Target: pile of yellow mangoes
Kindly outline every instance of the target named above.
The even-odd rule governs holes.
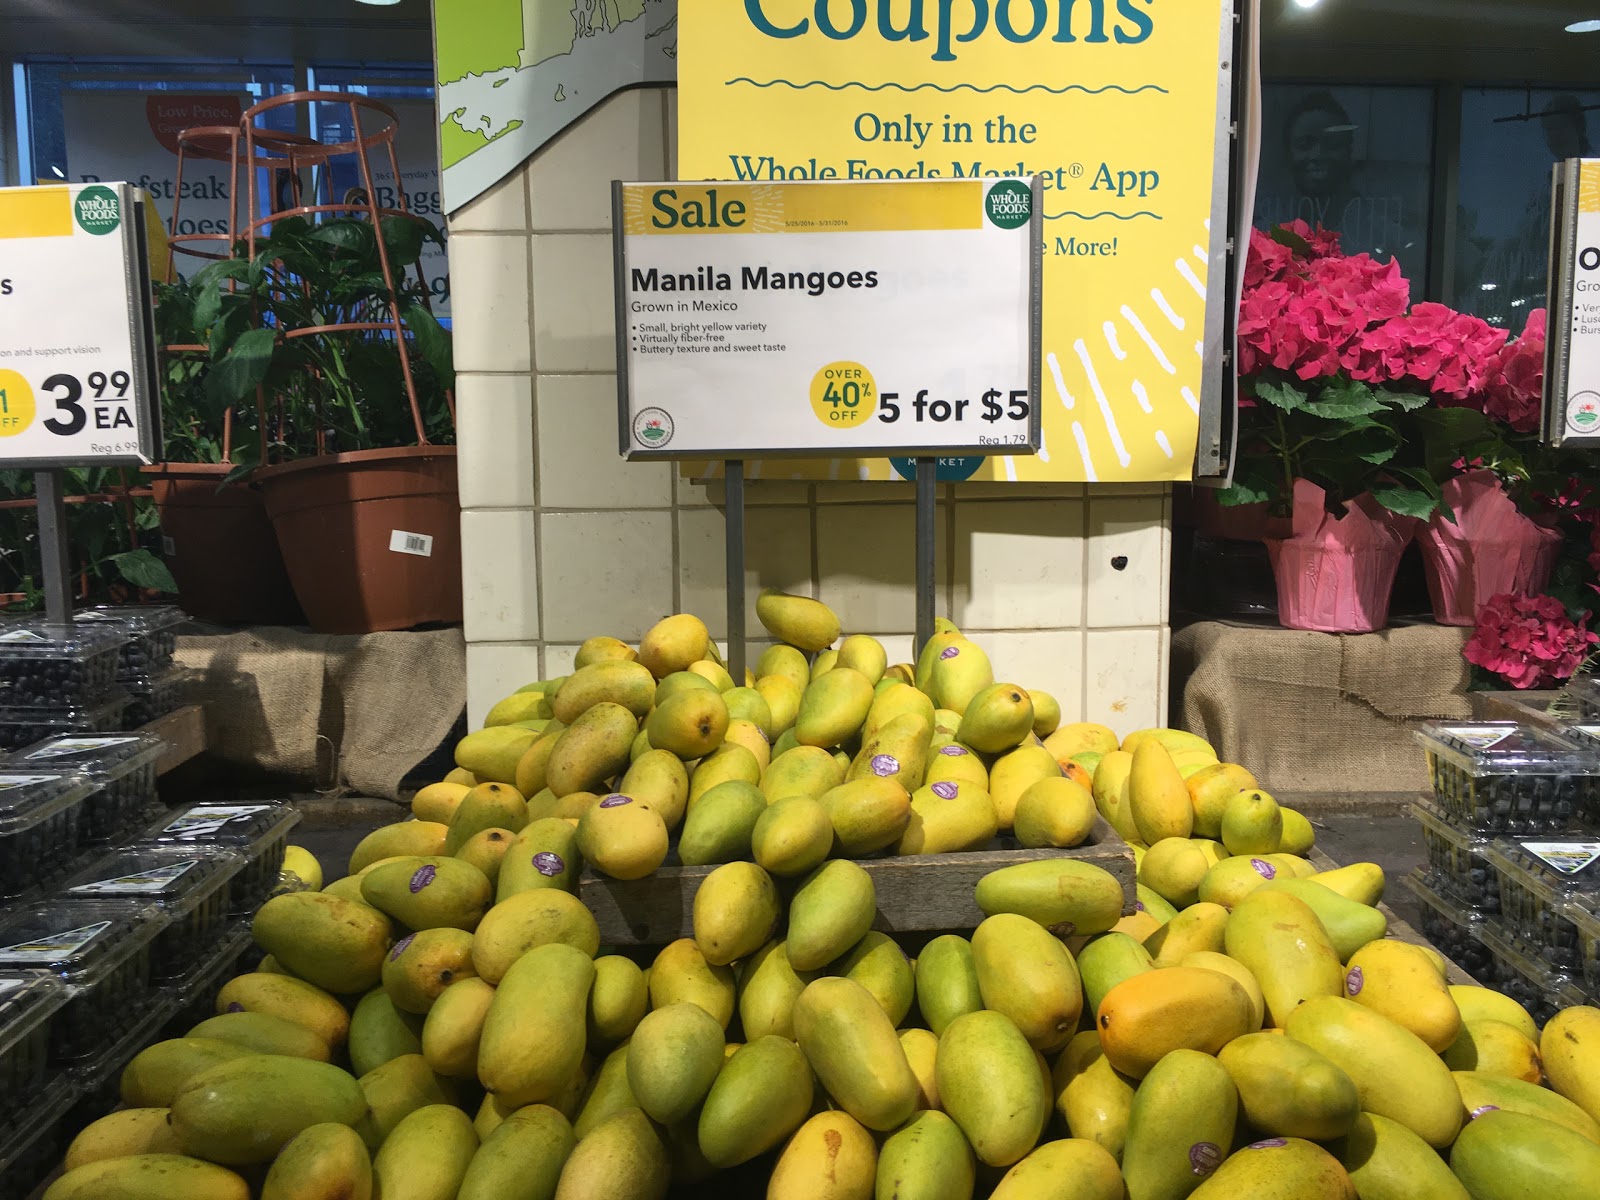
[[[980,650],[946,627],[904,679],[855,638],[805,681],[759,668],[752,688],[721,687],[704,630],[673,616],[632,648],[595,642],[571,678],[508,698],[515,719],[468,736],[457,755],[472,777],[419,792],[413,820],[374,831],[325,889],[301,854],[307,889],[273,897],[253,923],[265,961],[222,986],[213,1018],[135,1057],[120,1080],[125,1108],[83,1129],[45,1200],[652,1200],[725,1188],[723,1170],[772,1200],[969,1200],[1593,1200],[1600,1177],[1600,1008],[1568,1008],[1541,1030],[1517,1002],[1485,988],[1450,985],[1438,953],[1387,936],[1381,869],[1368,863],[1320,871],[1308,860],[1312,827],[1190,733],[1057,725],[1048,698],[994,681]],[[1005,866],[978,882],[976,930],[915,936],[881,932],[873,877],[852,858],[880,851],[931,852],[982,844],[1007,827],[1029,845],[1072,845],[1101,816],[1124,834],[1137,860],[1137,911],[1113,874],[1065,855]],[[603,952],[597,921],[575,894],[584,864],[627,880],[663,863],[672,832],[682,859],[714,866],[692,897],[692,936],[639,956]],[[840,632],[815,600],[763,596],[762,617],[795,653],[820,653]]]

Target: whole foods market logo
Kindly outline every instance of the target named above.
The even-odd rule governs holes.
[[[674,425],[670,414],[661,408],[651,407],[641,410],[636,416],[633,423],[633,430],[636,441],[641,445],[653,449],[663,448],[669,444],[674,434]]]
[[[1600,393],[1589,391],[1574,395],[1567,405],[1567,421],[1569,429],[1575,432],[1588,434],[1600,431]]]
[[[1033,214],[1033,195],[1031,189],[1024,183],[1014,180],[1004,180],[993,185],[988,192],[985,201],[985,212],[991,222],[1003,230],[1015,230],[1029,223]]]
[[[94,185],[79,191],[74,203],[77,223],[87,233],[98,236],[108,234],[117,229],[121,222],[120,201],[115,192],[104,186]]]

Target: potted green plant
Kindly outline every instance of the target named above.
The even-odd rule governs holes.
[[[298,599],[314,629],[336,634],[461,620],[460,543],[452,401],[453,371],[449,333],[433,317],[420,284],[403,282],[406,268],[416,265],[426,241],[443,239],[438,229],[419,217],[390,215],[374,222],[350,215],[314,223],[300,215],[275,220],[253,249],[207,268],[196,279],[194,322],[211,354],[203,388],[212,409],[254,407],[260,437],[235,449],[232,478],[249,477],[260,490]]]
[[[240,408],[212,403],[206,385],[211,350],[195,323],[196,294],[212,285],[179,280],[157,285],[155,311],[158,339],[163,348],[161,371],[166,460],[146,469],[159,518],[167,563],[174,578],[181,606],[193,616],[225,624],[300,624],[303,620],[259,488],[245,480],[232,479],[235,442],[257,447],[260,433],[253,403]]]

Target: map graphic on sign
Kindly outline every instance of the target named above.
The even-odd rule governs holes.
[[[438,112],[440,121],[444,209],[451,212],[487,190],[569,125],[618,90],[642,84],[672,82],[676,76],[678,0],[480,0],[475,4],[437,5]]]

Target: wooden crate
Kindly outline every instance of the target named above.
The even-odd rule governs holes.
[[[1015,841],[1003,838],[984,850],[940,855],[891,857],[857,860],[875,882],[878,910],[873,928],[890,933],[972,930],[985,918],[973,899],[976,882],[994,870],[1020,863],[1051,858],[1066,858],[1098,865],[1116,877],[1124,889],[1124,913],[1134,912],[1134,861],[1130,847],[1100,818],[1088,841],[1072,850],[1017,848]],[[692,903],[700,882],[716,867],[667,865],[641,881],[618,881],[586,869],[580,880],[578,895],[598,921],[603,946],[654,946],[692,936]],[[787,896],[796,881],[779,881]]]

